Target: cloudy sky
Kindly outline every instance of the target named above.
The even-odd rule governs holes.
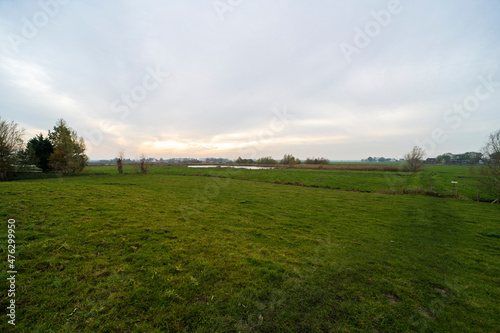
[[[488,134],[500,128],[500,1],[432,1],[226,0],[152,1],[43,0],[39,1],[0,0],[0,117],[18,122],[26,131],[25,140],[52,128],[58,118],[62,118],[85,139],[90,159],[113,158],[124,148],[126,157],[137,158],[141,153],[153,157],[201,157],[254,158],[264,156],[279,158],[288,152],[300,158],[325,157],[334,160],[354,160],[372,156],[401,157],[415,145],[423,146],[429,156],[450,152],[477,151],[483,144]]]

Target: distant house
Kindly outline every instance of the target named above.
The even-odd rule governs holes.
[[[438,162],[436,158],[428,158],[425,160],[425,164],[437,164],[437,162]]]
[[[450,160],[450,164],[468,164],[469,162],[468,160],[457,158],[453,158]]]

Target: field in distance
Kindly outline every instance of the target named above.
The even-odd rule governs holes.
[[[111,167],[94,168],[91,174],[73,177],[17,181],[0,183],[0,216],[16,220],[17,263],[19,267],[16,301],[17,309],[16,328],[21,331],[40,332],[178,331],[193,332],[338,332],[464,332],[493,332],[499,327],[500,293],[498,288],[500,243],[499,206],[470,200],[418,195],[389,195],[375,192],[388,186],[384,172],[355,172],[349,176],[341,171],[301,170],[242,170],[231,178],[183,176],[179,174],[223,176],[222,172],[237,172],[225,169],[151,168],[151,174],[135,174],[132,167],[126,166],[126,174],[120,175]],[[406,185],[425,182],[427,175],[398,175]],[[445,178],[436,168],[431,176],[434,186]],[[343,187],[372,193],[333,190],[327,187]],[[0,230],[1,242],[7,244],[7,227]],[[285,186],[286,182],[320,186]],[[3,331],[8,325],[5,317],[0,324]],[[2,304],[7,302],[6,293],[0,296]],[[5,269],[0,276],[5,281],[7,274]],[[6,259],[5,244],[0,251]]]
[[[384,193],[423,193],[441,196],[455,196],[458,189],[458,196],[464,199],[477,200],[479,187],[475,178],[471,173],[470,165],[426,165],[421,172],[415,173],[396,171],[400,168],[398,163],[385,164],[375,163],[359,163],[357,164],[339,164],[325,165],[322,169],[279,169],[257,170],[218,168],[194,168],[151,165],[149,171],[153,174],[224,177],[248,180],[320,187],[334,189]],[[117,174],[116,166],[95,166],[88,169],[89,174]],[[134,173],[138,171],[138,166],[130,165],[124,165],[124,173]],[[492,202],[495,198],[484,193],[479,193],[479,200]],[[450,181],[459,182],[454,186]],[[369,171],[365,170],[373,167],[377,168]],[[480,166],[475,166],[477,172]],[[318,168],[323,166],[317,165]]]

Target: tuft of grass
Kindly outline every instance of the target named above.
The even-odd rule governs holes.
[[[486,232],[480,232],[480,234],[486,237],[489,237],[500,238],[500,233]]]

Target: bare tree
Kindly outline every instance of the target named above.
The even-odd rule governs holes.
[[[296,162],[296,160],[294,156],[290,154],[285,154],[283,158],[280,160],[280,164],[283,164],[293,166]]]
[[[404,158],[406,162],[406,166],[410,172],[414,172],[418,171],[420,167],[423,163],[423,158],[425,154],[423,149],[422,148],[418,146],[414,146],[411,151],[404,156]]]
[[[120,150],[118,158],[116,160],[119,174],[122,174],[123,172],[123,166],[124,154],[124,150]]]
[[[148,173],[149,166],[146,163],[146,158],[144,154],[142,154],[140,160],[140,167],[141,173],[145,174]]]
[[[15,165],[17,157],[17,153],[22,150],[23,145],[23,141],[22,137],[24,133],[24,129],[19,128],[17,123],[7,121],[1,118],[0,119],[0,179],[4,179],[7,177],[7,173],[15,170]]]
[[[484,191],[496,198],[494,203],[500,203],[500,129],[492,133],[491,133],[485,145],[481,151],[483,155],[481,159],[484,165],[480,166],[479,172],[477,178],[483,190]]]

